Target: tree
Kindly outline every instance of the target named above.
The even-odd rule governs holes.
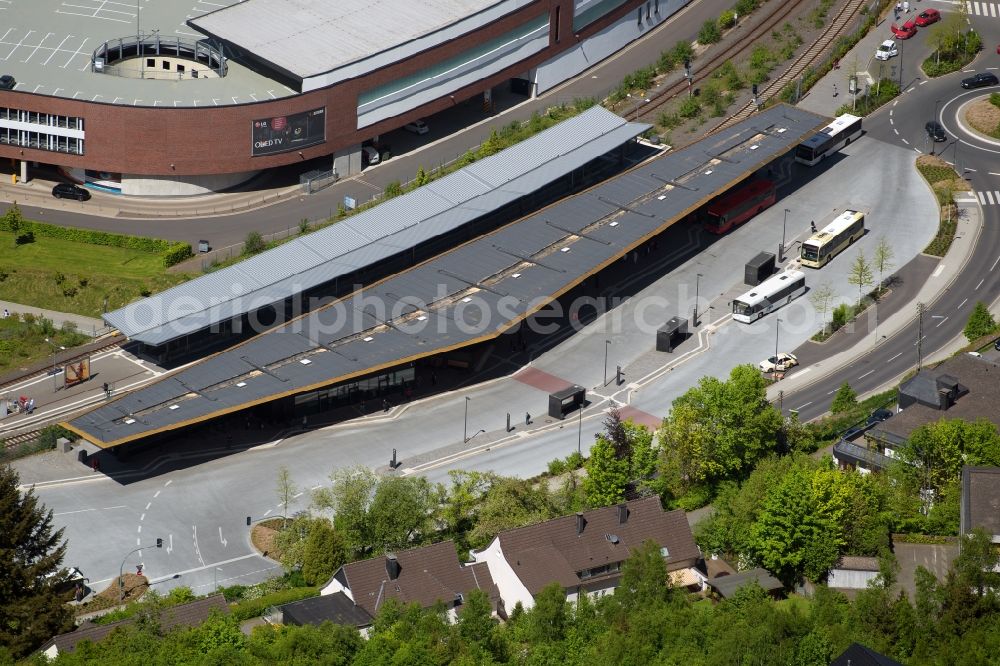
[[[860,248],[857,255],[849,268],[848,283],[857,286],[859,289],[858,307],[860,308],[864,295],[864,290],[873,283],[873,275],[871,266],[865,257],[863,252]]]
[[[846,380],[839,388],[831,404],[831,412],[834,414],[839,414],[851,409],[857,405],[857,394]]]
[[[1000,433],[994,424],[984,419],[972,423],[958,419],[943,419],[917,428],[899,450],[900,465],[894,466],[896,476],[912,489],[934,490],[938,494],[950,484],[957,481],[963,465],[1000,465]]]
[[[334,527],[342,535],[352,559],[371,553],[373,539],[367,519],[367,513],[377,482],[377,477],[369,468],[362,466],[336,469],[330,476],[332,487],[319,489],[313,493],[313,504],[319,508],[331,510],[334,514]]]
[[[685,492],[694,485],[745,476],[759,459],[776,448],[783,421],[781,414],[766,400],[766,384],[757,367],[742,365],[732,369],[728,381],[721,381],[713,377],[702,377],[698,385],[674,400],[671,412],[665,420],[659,435],[661,468],[667,485],[674,492]]]
[[[484,547],[501,531],[543,521],[556,516],[555,509],[546,485],[536,486],[525,480],[503,477],[499,477],[494,480],[481,505],[475,520],[475,524],[469,536],[469,543],[475,548]]]
[[[997,325],[995,320],[988,308],[983,302],[978,301],[970,315],[964,330],[964,335],[969,341],[973,341],[990,334],[996,330]]]
[[[326,518],[313,520],[305,543],[302,564],[302,576],[309,585],[320,585],[326,582],[347,560],[346,546],[340,536]]]
[[[622,575],[619,586],[615,592],[615,599],[623,609],[630,610],[667,600],[670,590],[665,561],[659,545],[648,539],[638,548],[633,550],[623,566]]]
[[[298,491],[289,471],[286,466],[281,466],[278,471],[276,491],[280,502],[283,508],[283,527],[287,527],[288,515],[288,509]]]
[[[829,325],[828,324],[826,317],[828,311],[835,297],[835,293],[829,282],[823,282],[811,290],[809,296],[811,302],[819,313],[822,321],[822,328],[825,333]]]
[[[60,569],[66,550],[62,529],[52,531],[52,511],[40,506],[32,488],[22,493],[19,489],[19,476],[13,468],[6,465],[0,468],[0,573],[0,646],[6,647],[15,657],[23,657],[41,645],[44,640],[72,627],[71,614],[58,588],[65,582],[65,570]]]
[[[266,250],[266,244],[260,232],[256,231],[251,231],[246,235],[244,242],[243,255],[254,255]]]
[[[616,504],[624,500],[626,486],[629,480],[629,459],[619,459],[611,442],[603,435],[599,435],[591,448],[590,456],[585,465],[587,475],[583,483],[587,503],[592,507],[600,507]]]
[[[7,228],[13,235],[13,239],[15,247],[17,246],[17,241],[20,231],[23,226],[23,216],[18,205],[15,201],[3,216],[3,226]]]
[[[894,254],[893,249],[885,237],[880,237],[879,241],[874,250],[873,259],[873,266],[878,273],[877,296],[880,298],[883,286],[883,277],[884,273],[889,271],[895,266],[892,262]]]

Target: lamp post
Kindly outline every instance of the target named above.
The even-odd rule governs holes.
[[[578,412],[578,455],[582,456],[582,414],[585,406],[581,403]]]
[[[45,338],[45,342],[49,344],[53,348],[52,355],[52,369],[51,373],[54,379],[54,390],[58,390],[58,382],[57,377],[58,373],[58,369],[56,365],[56,355],[57,351],[65,350],[65,346],[57,345],[48,338]]]
[[[611,342],[608,338],[605,341],[604,370],[603,381],[603,386],[607,386],[608,382],[607,375],[607,370],[609,349]]]
[[[703,275],[699,273],[696,273],[696,293],[695,302],[693,310],[693,323],[694,327],[697,327],[699,323],[698,320],[699,298],[700,292],[700,279]]]
[[[218,592],[218,578],[217,580],[218,572],[222,570],[221,569],[220,567],[215,567],[214,570],[214,592]]]
[[[936,121],[938,120],[938,108],[942,100],[938,99],[935,102],[933,120]],[[935,147],[936,143],[931,136],[930,150],[930,154],[933,155],[935,154]]]
[[[777,377],[778,369],[778,357],[779,339],[780,325],[782,321],[780,318],[776,320],[775,351],[774,360],[773,373],[775,377]]]
[[[640,110],[642,105],[649,102],[650,99],[638,96],[634,96],[629,93],[628,92],[627,97],[631,99],[636,99],[637,101],[635,111],[636,109],[636,122],[639,122],[640,118]]]
[[[470,397],[466,396],[465,399],[465,410],[463,432],[463,443],[467,443],[469,439],[467,435],[468,406],[469,406]]]
[[[779,248],[779,262],[784,261],[784,252],[786,237],[786,233],[787,215],[790,211],[790,209],[784,208],[783,220],[782,235],[781,244]]]
[[[155,545],[136,548],[127,554],[121,563],[119,579],[119,589],[120,591],[119,602],[122,602],[124,598],[124,581],[123,577],[124,565],[129,557],[134,554],[143,550],[154,548],[162,548],[162,538],[157,538]]]

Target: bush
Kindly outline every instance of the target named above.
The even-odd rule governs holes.
[[[315,587],[305,587],[281,590],[267,594],[258,598],[237,603],[232,609],[232,616],[238,621],[242,621],[263,615],[270,606],[277,606],[319,595],[319,589]]]
[[[847,322],[850,316],[850,306],[845,303],[834,308],[832,312],[832,330],[835,331],[844,326]]]
[[[1000,107],[1000,93],[991,93],[989,97],[989,102],[995,106]]]
[[[383,194],[386,199],[393,198],[402,194],[403,192],[401,185],[399,181],[390,181],[386,186]]]
[[[89,229],[61,226],[23,219],[20,215],[6,214],[0,217],[0,230],[16,234],[20,232],[31,236],[33,242],[34,236],[57,238],[74,242],[130,249],[158,254],[165,252],[173,245],[171,241],[113,233]]]
[[[841,414],[853,408],[857,405],[857,394],[849,384],[845,381],[839,388],[831,404],[831,412],[834,414]]]
[[[266,249],[266,244],[260,232],[256,231],[252,231],[247,234],[244,242],[243,255],[253,255],[258,254]]]
[[[717,23],[712,20],[706,20],[699,31],[698,36],[698,42],[704,45],[718,43],[721,39],[721,31]]]
[[[996,330],[997,326],[996,322],[993,316],[989,311],[985,303],[978,301],[970,315],[964,330],[964,335],[969,341],[973,341],[990,334]]]
[[[736,22],[736,14],[732,9],[723,11],[720,15],[717,22],[720,29],[725,30],[734,26]]]
[[[15,239],[15,245],[23,245],[30,244],[35,242],[35,237],[33,231],[29,231],[24,233],[17,235]]]
[[[168,268],[177,264],[192,256],[193,252],[191,246],[186,243],[177,242],[170,245],[163,253],[164,266]]]
[[[735,12],[741,16],[746,16],[759,6],[759,0],[738,0],[733,8]]]
[[[54,275],[53,278],[56,283],[60,285],[64,282],[66,278],[63,273],[57,271]]]
[[[582,468],[585,460],[583,455],[579,452],[574,451],[566,457],[565,462],[568,470],[576,470]]]
[[[672,53],[674,58],[677,62],[682,63],[686,60],[690,60],[694,54],[694,50],[691,44],[685,41],[678,41],[673,48]]]
[[[687,96],[682,101],[678,109],[679,115],[684,118],[693,118],[699,114],[701,110],[699,100],[693,96]]]
[[[547,466],[548,474],[552,476],[559,476],[566,472],[566,464],[564,460],[557,458],[550,461]]]

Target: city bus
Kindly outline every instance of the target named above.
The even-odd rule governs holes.
[[[795,160],[800,163],[811,166],[816,164],[829,154],[837,151],[854,140],[860,137],[862,132],[862,118],[848,114],[844,114],[838,117],[829,125],[799,145],[796,150]]]
[[[719,235],[723,234],[774,204],[776,200],[775,182],[767,180],[758,180],[739,187],[735,190],[724,195],[709,204],[706,210],[704,218],[704,227],[706,231]]]
[[[732,302],[733,320],[745,323],[750,323],[781,307],[806,292],[805,275],[801,271],[789,270],[769,278]]]
[[[822,268],[838,254],[864,235],[864,214],[858,211],[846,210],[832,221],[802,244],[800,257],[802,266],[814,268]]]

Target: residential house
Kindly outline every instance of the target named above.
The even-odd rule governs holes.
[[[486,563],[500,593],[505,611],[510,612],[518,602],[526,609],[533,606],[535,597],[543,588],[553,583],[561,584],[570,602],[583,593],[597,596],[612,593],[619,583],[622,566],[634,550],[649,539],[658,545],[673,585],[704,587],[706,577],[696,566],[701,556],[683,510],[664,512],[658,497],[649,497],[613,506],[556,518],[548,521],[502,532],[483,550],[470,553],[477,563]]]
[[[944,419],[961,419],[970,421],[985,418],[1000,426],[1000,410],[996,409],[995,397],[1000,391],[1000,365],[985,358],[962,353],[931,369],[925,368],[899,386],[898,411],[890,418],[867,428],[862,437],[852,442],[843,440],[835,443],[833,457],[841,467],[854,467],[861,471],[880,471],[886,469],[901,447],[918,427]]]
[[[963,537],[976,528],[983,528],[992,538],[993,544],[1000,544],[1000,467],[978,467],[966,466],[962,468],[960,518],[960,533]]]
[[[730,598],[741,588],[752,583],[756,583],[769,595],[777,598],[783,596],[784,590],[784,585],[765,569],[761,568],[756,568],[730,575],[720,576],[708,581],[708,585],[715,594],[724,599]]]
[[[158,620],[162,631],[169,631],[178,627],[195,627],[205,622],[214,610],[224,614],[229,614],[230,610],[222,594],[218,594],[187,603],[168,607],[159,611]],[[79,643],[86,641],[96,643],[104,639],[116,629],[135,622],[134,617],[104,625],[86,622],[73,631],[53,637],[39,649],[48,659],[55,659],[61,652],[73,652]]]
[[[278,608],[281,612],[280,623],[288,625],[319,625],[327,621],[337,624],[355,627],[365,633],[373,622],[373,617],[343,592],[317,596],[286,604]]]
[[[850,645],[843,653],[832,661],[830,666],[902,666],[902,664],[879,653],[865,646],[855,642]]]
[[[342,565],[320,592],[322,596],[342,594],[371,617],[375,617],[387,599],[396,599],[405,604],[417,603],[423,608],[429,608],[440,602],[446,603],[452,619],[468,594],[477,589],[486,591],[495,610],[499,595],[488,568],[485,564],[462,565],[459,561],[454,542],[450,540],[430,545]]]

